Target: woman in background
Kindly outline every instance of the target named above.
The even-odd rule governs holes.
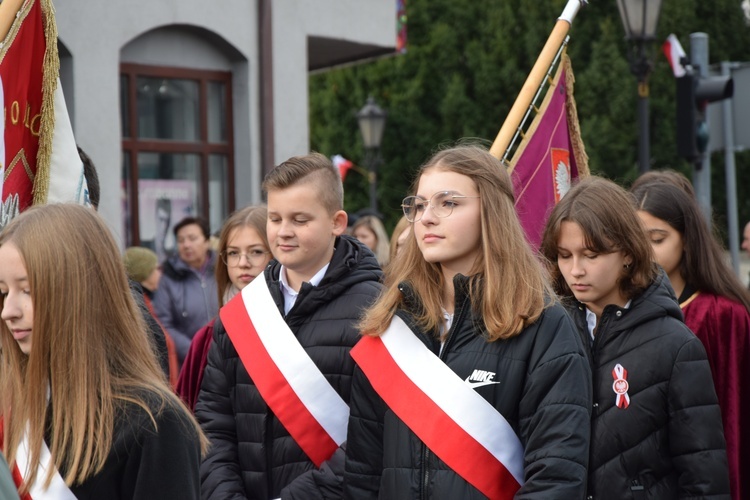
[[[21,479],[19,493],[36,498],[121,499],[154,498],[199,499],[199,457],[208,444],[196,422],[169,387],[158,366],[128,284],[117,246],[104,221],[93,211],[82,206],[58,204],[30,208],[9,223],[0,235],[0,295],[2,302],[0,377],[0,409],[3,426],[2,446],[5,457]]]
[[[389,262],[393,262],[395,258],[404,248],[408,237],[411,232],[411,224],[405,216],[402,216],[399,220],[395,227],[390,240],[389,258]]]
[[[362,243],[368,247],[375,255],[377,260],[382,268],[389,262],[389,237],[382,223],[378,217],[371,215],[366,215],[358,218],[351,228],[351,234]]]
[[[216,283],[213,277],[216,263],[216,253],[210,247],[210,235],[208,222],[200,217],[189,216],[184,218],[174,226],[173,232],[177,240],[178,252],[162,263],[163,274],[153,300],[153,306],[162,325],[168,332],[175,343],[179,361],[183,362],[195,333],[218,313],[217,290]]]
[[[140,247],[128,247],[123,255],[123,261],[127,275],[131,282],[131,290],[141,296],[144,304],[148,311],[148,315],[144,316],[149,329],[154,331],[158,330],[163,336],[166,344],[166,360],[160,355],[160,362],[163,366],[166,361],[165,372],[172,387],[176,387],[179,371],[179,363],[175,344],[170,335],[157,320],[152,301],[154,292],[158,289],[158,285],[162,274],[158,262],[157,254],[148,248]],[[137,283],[140,287],[133,284]]]
[[[719,402],[722,412],[733,498],[740,499],[750,497],[750,475],[741,473],[750,471],[750,432],[745,428],[750,420],[750,294],[727,264],[721,246],[713,236],[694,197],[688,195],[683,189],[668,182],[657,181],[650,183],[640,183],[631,191],[635,199],[639,215],[647,230],[657,263],[663,267],[675,292],[687,325],[703,343],[707,353]]]
[[[218,299],[220,308],[263,271],[271,258],[270,250],[266,234],[267,209],[263,206],[249,206],[234,213],[225,221],[220,234],[218,251],[220,258],[216,263],[215,274],[219,295]],[[215,318],[196,333],[192,341],[178,379],[177,392],[192,410],[194,410],[206,366],[209,349],[213,338]]]

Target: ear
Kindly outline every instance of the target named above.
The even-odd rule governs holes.
[[[343,235],[347,228],[348,218],[347,214],[344,210],[340,210],[335,212],[332,219],[333,225],[333,230],[332,232],[334,236],[338,236]]]

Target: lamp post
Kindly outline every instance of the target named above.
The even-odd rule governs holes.
[[[626,38],[631,44],[631,50],[629,59],[631,72],[636,76],[638,83],[638,111],[639,133],[638,148],[639,172],[643,173],[649,170],[650,163],[649,98],[649,91],[648,78],[653,66],[650,50],[655,40],[656,28],[663,0],[617,0],[619,10],[626,34]]]
[[[365,104],[356,114],[366,153],[365,161],[368,168],[368,172],[370,207],[373,213],[377,213],[377,197],[376,188],[377,184],[376,171],[381,160],[380,155],[380,148],[386,120],[387,112],[378,106],[372,96],[369,96]]]

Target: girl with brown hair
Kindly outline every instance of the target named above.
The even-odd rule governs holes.
[[[410,498],[461,499],[498,498],[582,498],[585,491],[591,397],[590,374],[581,342],[561,305],[556,303],[545,273],[528,244],[515,212],[511,180],[500,162],[479,146],[465,145],[437,152],[419,171],[413,195],[403,199],[404,214],[413,228],[401,254],[386,271],[385,291],[360,323],[365,336],[351,353],[358,364],[352,388],[346,457],[345,498]]]
[[[264,270],[271,258],[266,232],[267,209],[263,206],[248,206],[232,214],[225,222],[220,233],[218,249],[219,256],[215,268],[215,275],[219,297],[219,309],[225,304]],[[212,342],[215,322],[215,318],[196,333],[192,341],[179,375],[176,391],[193,411],[199,394],[210,346]]]
[[[3,427],[2,451],[20,478],[19,493],[36,498],[199,498],[199,458],[207,443],[196,422],[173,393],[158,366],[142,320],[131,295],[117,246],[104,221],[92,210],[76,205],[52,205],[30,208],[11,222],[0,235],[0,295],[2,302],[0,377],[0,409]]]
[[[726,453],[719,408],[705,351],[700,342],[685,325],[667,278],[653,262],[652,250],[631,199],[625,190],[608,180],[591,176],[573,187],[551,212],[543,236],[541,252],[547,258],[557,293],[564,298],[583,338],[592,368],[594,397],[588,477],[588,498],[624,498],[649,499],[718,497],[729,493]]]

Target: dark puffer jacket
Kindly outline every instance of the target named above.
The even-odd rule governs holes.
[[[332,473],[319,472],[266,405],[241,362],[221,322],[215,322],[214,341],[209,351],[208,361],[196,408],[196,416],[213,444],[201,467],[202,495],[204,499],[226,500],[236,498],[272,499],[277,497],[307,499],[324,498],[322,491],[331,490],[333,496],[340,496],[340,480]],[[354,239],[342,235],[337,241],[336,250],[326,274],[317,287],[304,282],[295,303],[285,320],[312,360],[345,402],[349,402],[354,363],[348,353],[360,337],[355,325],[363,312],[379,295],[382,273],[373,254]],[[279,281],[280,263],[272,261],[265,273],[273,299],[283,315],[284,304]]]
[[[474,389],[503,415],[518,436],[524,448],[524,470],[525,484],[517,494],[516,499],[580,499],[585,495],[591,401],[590,372],[581,341],[569,317],[560,304],[547,307],[539,320],[512,339],[487,342],[480,319],[472,312],[467,294],[467,278],[458,275],[455,280],[456,304],[453,322],[440,357],[462,380],[467,380],[476,369],[494,373],[498,383]],[[344,492],[347,499],[423,499],[468,500],[486,497],[446,465],[387,407],[359,368],[355,371],[347,445]],[[440,343],[435,332],[421,332],[415,327],[412,315],[404,311],[398,313],[420,340],[437,355],[440,351]],[[403,283],[400,288],[412,305],[416,299]],[[415,311],[416,305],[406,309]]]
[[[163,263],[163,274],[152,302],[158,319],[174,341],[180,363],[184,360],[194,334],[218,314],[218,298],[216,281],[214,277],[215,253],[210,250],[208,263],[202,273],[193,269],[176,255]]]
[[[727,463],[721,417],[705,351],[701,343],[682,322],[682,314],[665,277],[662,273],[645,292],[633,299],[629,309],[609,305],[604,308],[593,344],[589,350],[593,376],[594,399],[588,499],[617,499],[729,498]],[[616,407],[613,370],[618,363],[627,371],[629,405],[625,408]],[[572,309],[579,330],[590,345],[583,304]]]

